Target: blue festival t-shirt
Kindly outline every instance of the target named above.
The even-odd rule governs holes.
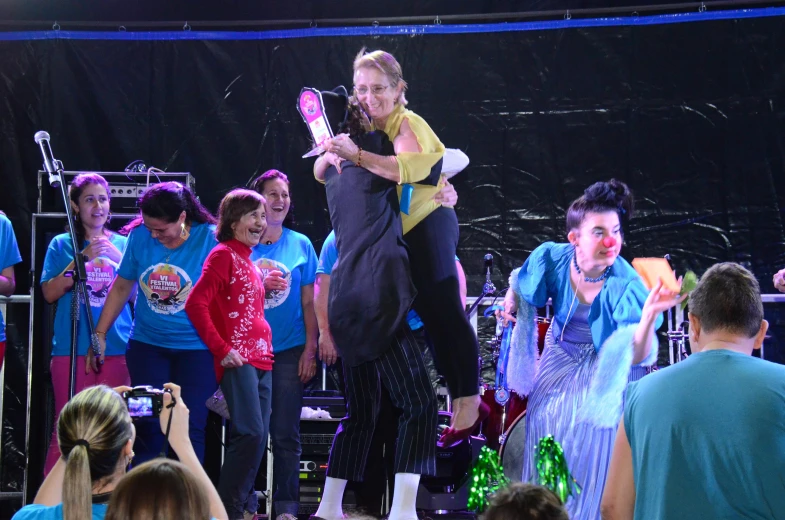
[[[12,520],[63,520],[63,506],[60,504],[53,506],[46,506],[38,504],[30,504],[19,510],[12,518]],[[92,520],[104,520],[107,510],[108,504],[92,504]]]
[[[152,236],[147,228],[139,226],[130,233],[127,247],[117,275],[129,280],[137,281],[139,287],[131,338],[141,342],[165,348],[188,350],[207,349],[184,311],[186,300],[193,286],[201,275],[204,262],[210,252],[217,244],[214,233],[215,226],[197,223],[192,225],[189,238],[176,249],[168,249]]]
[[[335,232],[331,231],[326,238],[324,242],[320,253],[316,274],[322,274],[330,276],[334,265],[338,259],[338,252],[336,242]]]
[[[281,271],[288,284],[284,291],[265,291],[265,317],[272,330],[273,351],[277,353],[305,344],[306,334],[301,301],[301,287],[313,284],[316,276],[317,258],[312,244],[306,236],[284,227],[280,239],[272,245],[260,244],[253,249],[251,259],[260,269],[265,278],[272,269]]]
[[[12,266],[21,262],[22,260],[10,220],[4,214],[0,213],[0,271],[8,267]],[[0,342],[6,341],[5,326],[2,313],[0,313]]]
[[[98,257],[85,264],[89,301],[95,326],[98,322],[107,294],[120,266],[106,257]],[[45,258],[41,280],[42,284],[62,274],[74,258],[70,234],[64,233],[53,238],[49,245]],[[71,328],[70,313],[73,291],[69,289],[57,302],[57,308],[55,312],[52,356],[70,355]],[[130,305],[126,304],[112,327],[107,331],[106,342],[106,356],[125,354],[132,324]],[[90,344],[85,307],[81,306],[77,344],[77,354],[81,356],[85,355]],[[109,238],[112,243],[121,253],[125,250],[128,238],[113,233]],[[82,247],[87,247],[90,242],[85,240]]]
[[[337,260],[339,255],[336,243],[335,232],[332,230],[325,240],[319,256],[319,261],[316,273],[318,274],[331,275],[333,267]],[[413,308],[407,313],[407,321],[411,330],[415,331],[425,326],[420,317]],[[456,254],[455,259],[457,263],[459,259]]]

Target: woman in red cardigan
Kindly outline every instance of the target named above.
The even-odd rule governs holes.
[[[273,354],[270,328],[264,317],[264,291],[260,271],[250,260],[251,248],[257,245],[266,228],[264,198],[254,191],[239,189],[227,193],[220,205],[216,236],[219,242],[206,259],[201,276],[188,297],[185,309],[198,334],[214,355],[216,373],[225,397],[231,419],[231,441],[227,449],[218,487],[219,493],[231,520],[244,519],[244,513],[256,514],[258,502],[253,486],[263,456],[269,429]]]

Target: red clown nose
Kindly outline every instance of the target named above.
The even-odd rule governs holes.
[[[603,246],[608,249],[609,249],[615,246],[617,242],[616,241],[613,237],[605,237],[602,241]]]

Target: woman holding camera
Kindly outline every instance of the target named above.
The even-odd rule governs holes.
[[[59,446],[62,455],[39,489],[33,503],[24,507],[14,515],[13,520],[102,520],[107,514],[107,506],[115,488],[122,479],[134,455],[135,430],[125,401],[118,392],[130,391],[130,387],[119,387],[113,390],[103,384],[82,390],[64,406],[57,423]],[[182,399],[179,386],[168,383],[162,386],[168,390],[163,396],[163,407],[159,420],[159,436],[169,428],[169,442],[181,461],[199,481],[209,503],[210,514],[220,520],[227,518],[219,497],[195,454],[188,435],[188,421],[189,411]],[[136,497],[142,502],[150,502],[151,496]],[[178,493],[176,487],[164,491]]]
[[[220,205],[216,237],[219,243],[209,255],[204,265],[202,275],[187,300],[186,311],[199,334],[214,356],[215,369],[231,418],[231,435],[220,477],[219,493],[232,520],[243,519],[244,513],[255,514],[258,508],[258,499],[254,489],[254,483],[265,449],[268,435],[271,407],[273,352],[271,330],[264,317],[264,290],[259,270],[250,260],[252,248],[257,245],[266,228],[264,197],[250,190],[238,189],[226,194]]]
[[[201,274],[205,259],[216,244],[214,233],[214,218],[198,201],[188,188],[177,182],[166,182],[151,186],[139,200],[141,217],[132,223],[127,246],[114,283],[108,295],[96,329],[103,352],[106,347],[107,333],[138,284],[140,294],[135,309],[135,318],[127,353],[127,363],[133,385],[148,385],[159,388],[167,381],[177,381],[189,402],[198,403],[191,415],[191,439],[198,458],[203,461],[205,431],[208,409],[203,405],[215,390],[213,357],[185,313],[186,299]],[[159,455],[163,441],[153,421],[141,418],[137,423],[139,438],[136,449],[140,461],[145,461]],[[87,357],[95,364],[89,352]]]

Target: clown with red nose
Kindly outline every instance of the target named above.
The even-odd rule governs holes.
[[[622,400],[627,383],[644,377],[656,359],[658,343],[654,331],[662,321],[662,313],[681,301],[659,284],[650,293],[632,266],[621,255],[624,229],[633,212],[633,195],[624,183],[612,180],[593,184],[569,206],[566,217],[566,243],[547,242],[536,248],[521,268],[513,271],[503,310],[498,316],[506,321],[516,321],[505,371],[510,390],[528,398],[521,481],[530,482],[538,477],[536,447],[543,438],[550,436],[562,446],[568,467],[576,484],[565,505],[571,518],[581,520],[600,520],[600,504],[622,408]],[[550,298],[554,316],[543,340],[544,349],[538,357],[536,326],[537,309],[545,306]]]

